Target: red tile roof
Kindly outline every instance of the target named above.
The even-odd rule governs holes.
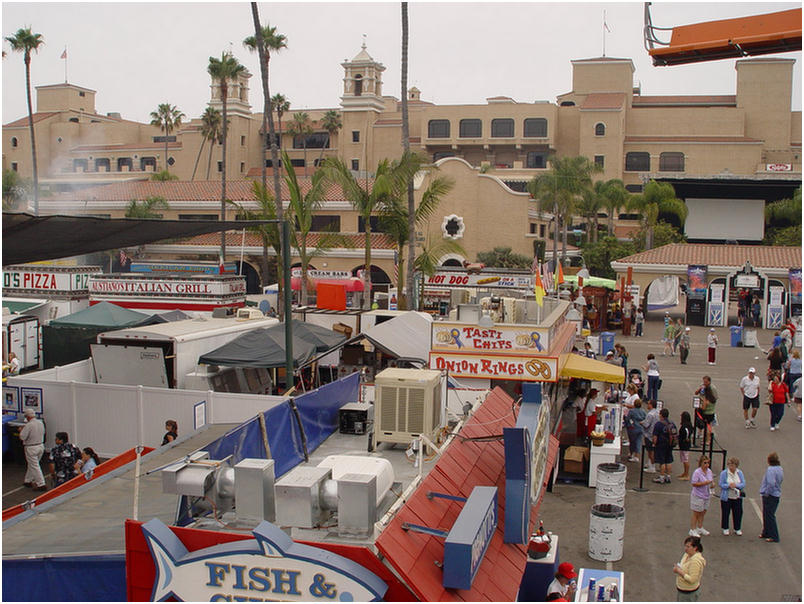
[[[151,196],[162,196],[168,201],[200,201],[219,200],[221,193],[221,180],[200,181],[171,181],[163,182],[146,180],[148,181],[122,182],[55,194],[53,198],[60,201],[83,201],[90,200],[113,201],[129,201],[133,199],[144,199]],[[254,201],[253,180],[243,179],[239,180],[227,180],[227,198],[235,202]],[[344,201],[345,198],[340,188],[335,185],[328,185],[324,201]],[[297,174],[303,192],[308,192],[310,185],[310,179]],[[287,185],[282,182],[282,199],[287,200],[289,196]],[[273,192],[273,184],[270,178],[267,184],[269,192]],[[368,179],[367,187],[373,186],[373,179]],[[364,179],[360,179],[361,185]]]
[[[721,105],[736,106],[736,95],[686,95],[672,96],[668,95],[662,96],[651,96],[635,95],[632,102],[633,106],[659,105],[695,105],[702,106]]]
[[[628,264],[646,264],[685,265],[692,264],[741,267],[749,260],[751,265],[758,268],[798,268],[802,266],[802,247],[776,246],[758,246],[674,243],[619,259],[617,262]]]
[[[19,127],[27,127],[29,124],[27,115],[24,117],[6,124],[3,126],[4,128]],[[33,114],[33,122],[37,123],[43,120],[58,114],[60,112],[38,112]]]
[[[144,142],[142,143],[111,144],[99,144],[79,145],[71,149],[72,152],[89,152],[104,151],[143,150],[164,150],[165,144],[163,143]],[[179,142],[168,142],[168,149],[181,149],[183,145]]]
[[[220,233],[207,233],[177,242],[181,245],[198,245],[220,246]],[[395,249],[394,241],[387,235],[379,233],[371,233],[371,240],[372,249]],[[363,233],[355,234],[341,233],[346,239],[348,243],[345,247],[360,249],[365,249],[365,237]],[[226,245],[238,247],[243,243],[243,236],[242,231],[228,231],[226,235]],[[245,246],[262,246],[262,241],[258,235],[247,231],[245,235]],[[307,245],[308,249],[317,245],[322,233],[309,233]],[[357,264],[361,261],[356,259]]]
[[[608,109],[615,110],[622,109],[625,103],[625,93],[592,93],[587,96],[579,108],[582,110],[593,110]]]
[[[376,546],[422,601],[515,601],[527,559],[526,546],[503,543],[505,487],[503,440],[479,441],[464,441],[456,438],[450,445],[407,502],[376,540]],[[442,586],[443,540],[435,536],[403,530],[402,523],[406,522],[449,531],[463,507],[462,503],[439,498],[428,499],[427,493],[431,491],[467,497],[475,486],[498,486],[498,525],[470,590],[447,589]],[[503,428],[515,425],[511,398],[497,387],[459,433],[465,437],[486,437],[500,434]],[[535,522],[536,510],[532,508],[530,522]]]

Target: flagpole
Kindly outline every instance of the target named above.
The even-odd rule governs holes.
[[[605,57],[606,55],[606,50],[605,46],[606,42],[606,11],[604,8],[603,13],[603,25],[602,38],[603,36],[602,51],[603,49],[602,56]]]
[[[66,44],[61,58],[63,58],[65,62],[64,64],[65,76],[65,83],[68,83],[67,62],[67,47]]]

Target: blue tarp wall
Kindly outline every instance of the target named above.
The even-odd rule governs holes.
[[[274,471],[277,479],[305,460],[305,446],[308,454],[318,448],[338,427],[338,410],[346,403],[358,400],[359,372],[346,377],[294,398],[293,403],[289,400],[264,412],[271,457],[275,462]],[[261,433],[258,417],[254,417],[203,448],[212,460],[219,460],[231,455],[233,465],[246,458],[263,459],[267,457]],[[191,517],[188,498],[182,496],[176,525],[182,526],[190,522]]]
[[[77,601],[126,601],[126,580],[125,557],[122,553],[111,555],[63,556],[29,559],[11,559],[3,560],[2,600],[6,602],[13,601],[21,601],[34,602],[39,601],[54,602]]]

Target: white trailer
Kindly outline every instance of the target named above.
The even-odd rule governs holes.
[[[3,313],[2,318],[2,357],[4,364],[8,358],[9,352],[14,352],[20,363],[20,371],[41,368],[41,332],[39,319],[35,316]]]
[[[240,335],[250,330],[269,327],[278,323],[278,319],[259,316],[259,318],[199,318],[105,332],[98,335],[96,344],[91,345],[93,363],[98,383],[149,386],[184,389],[187,375],[196,372],[199,357],[233,340]]]

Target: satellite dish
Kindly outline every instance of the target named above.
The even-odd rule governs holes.
[[[266,315],[270,312],[271,306],[268,300],[261,300],[258,306],[259,310],[265,315]]]

